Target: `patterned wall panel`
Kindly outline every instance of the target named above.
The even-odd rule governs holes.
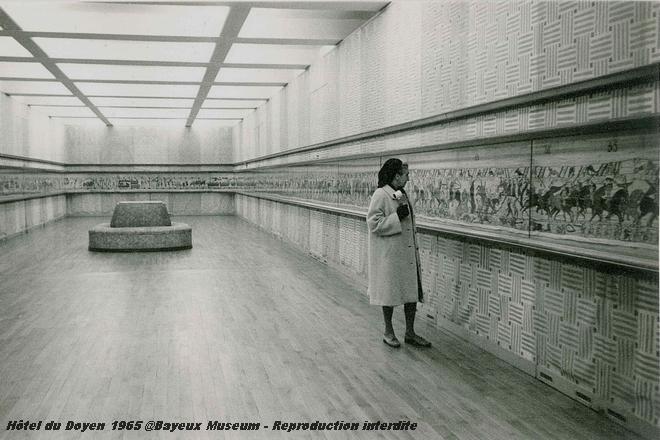
[[[255,147],[254,136],[255,116],[251,114],[250,118],[246,118],[246,124],[239,124],[239,129],[240,135],[239,139],[240,143],[243,147],[238,149],[235,148],[235,157],[239,160],[244,160],[254,156],[254,151]]]
[[[386,80],[385,89],[379,92],[385,96],[385,102],[387,111],[384,125],[392,125],[402,122],[416,119],[421,116],[421,105],[422,97],[421,80],[422,74],[421,70],[422,54],[420,50],[422,38],[421,19],[423,11],[423,3],[411,2],[405,7],[394,6],[394,10],[375,19],[381,20],[385,31],[386,56],[382,60],[386,65]]]
[[[326,95],[327,91],[325,84],[323,84],[310,93],[310,108],[311,112],[310,117],[311,124],[310,133],[310,137],[311,143],[320,143],[323,139],[323,127],[326,126],[325,122],[328,118],[325,111],[326,107],[325,105],[327,101]]]
[[[279,152],[282,150],[281,145],[281,117],[282,111],[280,102],[282,97],[278,94],[270,99],[266,105],[266,110],[269,116],[268,123],[268,132],[266,140],[268,154]]]
[[[341,58],[339,49],[334,49],[322,59],[325,66],[324,74],[325,74],[326,87],[324,109],[326,116],[325,124],[322,128],[323,132],[322,141],[328,141],[340,137],[341,129],[341,122],[340,105],[341,101],[340,74]]]
[[[386,97],[382,90],[388,89],[386,65],[383,61],[387,55],[385,36],[386,32],[379,19],[377,18],[367,23],[361,30],[361,57],[360,88],[362,93],[361,124],[361,132],[368,131],[383,127],[386,123],[386,109],[387,104]]]
[[[265,115],[263,109],[259,108],[254,113],[253,124],[251,128],[252,132],[253,140],[253,153],[251,154],[263,155],[265,151],[265,147],[264,124]]]
[[[660,84],[656,83],[631,87],[619,90],[612,90],[588,96],[566,99],[540,106],[505,111],[429,127],[422,129],[422,137],[418,145],[425,146],[512,134],[534,130],[562,127],[568,127],[578,124],[592,123],[628,117],[656,114],[660,113]]]
[[[331,96],[332,88],[328,83],[330,75],[325,72],[330,68],[333,61],[336,57],[325,57],[309,68],[310,108],[310,144],[316,144],[325,141],[328,137],[327,133],[331,118],[331,106],[329,105],[332,101]]]
[[[298,84],[298,140],[297,147],[302,147],[310,144],[310,133],[311,129],[310,122],[310,92],[309,75],[303,73],[293,80]]]
[[[289,103],[290,99],[287,92],[286,94],[281,94],[281,107],[280,111],[281,117],[281,122],[280,126],[281,130],[281,134],[280,149],[283,151],[289,149],[291,133],[290,135],[289,131]],[[240,149],[240,143],[239,146]]]
[[[359,133],[361,128],[361,105],[362,93],[360,89],[361,83],[360,73],[361,71],[361,33],[356,32],[344,40],[338,48],[340,61],[339,74],[339,110],[340,118],[339,131],[340,137],[348,136]]]
[[[659,414],[657,384],[660,377],[658,350],[658,286],[652,275],[650,280],[633,273],[614,273],[517,252],[483,246],[470,245],[470,252],[460,252],[460,243],[449,244],[447,239],[438,236],[434,251],[428,239],[420,240],[423,261],[429,262],[430,255],[440,250],[441,267],[425,279],[435,276],[435,291],[429,291],[431,303],[442,304],[439,315],[497,343],[502,347],[539,364],[593,393],[617,410],[632,414],[655,425]],[[637,305],[638,300],[646,305],[645,311]],[[424,284],[426,290],[431,284]]]
[[[299,142],[300,120],[300,110],[301,106],[300,99],[300,86],[301,84],[300,77],[298,77],[290,82],[286,88],[287,92],[287,97],[285,111],[286,109],[287,137],[287,142],[285,150],[297,148],[297,147],[301,146]]]
[[[334,83],[338,90],[332,93],[333,104],[325,103],[338,111],[339,118],[326,121],[339,128],[300,127],[308,112],[304,105],[310,98],[296,85],[281,92],[290,102],[281,101],[280,119],[297,130],[311,129],[334,134],[324,141],[408,121],[588,80],[660,61],[660,2],[568,2],[512,1],[508,2],[395,2],[358,32],[351,35],[326,57],[337,57],[339,68],[325,69],[326,83]],[[657,84],[653,88],[633,87],[634,93],[630,95],[627,87],[617,91],[552,103],[542,107],[521,109],[506,115],[487,115],[464,125],[464,121],[452,126],[446,139],[457,140],[550,127],[649,112],[658,113],[659,97]],[[303,146],[307,143],[297,139],[288,145]],[[246,150],[247,146],[240,144],[234,148]],[[424,141],[411,146],[430,145]],[[446,134],[436,133],[439,139]]]

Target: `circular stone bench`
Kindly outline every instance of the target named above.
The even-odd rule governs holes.
[[[192,228],[184,223],[172,222],[170,226],[132,227],[112,228],[109,223],[103,223],[89,229],[89,251],[125,251],[158,251],[192,249]]]
[[[123,252],[180,250],[192,248],[192,228],[184,223],[171,222],[166,207],[162,201],[143,201],[141,202],[120,202],[116,205],[111,222],[97,225],[89,230],[89,251]]]

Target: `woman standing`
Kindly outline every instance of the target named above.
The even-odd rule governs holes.
[[[367,216],[367,224],[369,231],[369,281],[368,292],[371,304],[382,306],[385,325],[384,342],[391,347],[400,348],[400,343],[396,337],[392,324],[394,306],[403,305],[406,324],[405,342],[415,346],[430,347],[431,343],[415,333],[414,326],[417,302],[423,300],[414,218],[411,205],[404,188],[409,179],[408,165],[393,157],[384,163],[378,174],[378,188],[372,196]]]

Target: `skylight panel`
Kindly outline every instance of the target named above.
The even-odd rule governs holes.
[[[2,8],[9,14],[24,31],[137,35],[162,35],[216,37],[220,35],[229,10],[227,6],[153,5],[118,3],[102,3],[80,2],[76,3],[46,2],[11,2],[2,4]]]
[[[122,60],[184,62],[209,62],[215,47],[214,43],[151,42],[147,41],[88,40],[80,39],[51,38],[32,38],[51,58],[89,59],[102,60]]]
[[[276,9],[252,8],[239,34],[243,38],[286,38],[309,39],[333,39],[342,40],[365,22],[364,18],[351,18],[346,14],[339,15],[330,11],[281,10]]]
[[[31,108],[41,113],[49,116],[66,117],[96,117],[96,114],[92,110],[87,107],[64,107],[42,106],[31,106]]]
[[[54,75],[44,67],[41,63],[33,62],[0,62],[0,77],[9,78],[20,78],[43,79],[55,79]]]
[[[11,37],[0,37],[0,56],[13,57],[32,57],[32,54],[13,38]]]
[[[230,98],[267,99],[274,95],[282,89],[282,87],[256,86],[212,86],[207,97],[216,98]]]
[[[225,60],[226,63],[245,64],[296,64],[310,65],[320,58],[322,51],[326,51],[330,48],[334,48],[336,46],[315,46],[281,45],[257,44],[233,44]]]
[[[251,109],[232,110],[226,109],[200,109],[197,116],[198,118],[209,119],[228,119],[226,118],[239,119],[244,118],[253,112],[255,110]]]
[[[120,108],[100,107],[99,110],[108,118],[187,118],[190,113],[190,109],[153,109],[131,108]]]
[[[187,122],[187,118],[181,119],[165,119],[143,118],[111,118],[109,120],[111,124],[118,126],[154,126],[177,127],[185,127]]]
[[[183,85],[121,84],[91,83],[80,82],[76,84],[81,91],[88,96],[132,97],[161,97],[184,98],[195,98],[198,92],[199,86],[194,85]]]
[[[296,69],[259,69],[237,68],[221,68],[216,77],[215,82],[260,82],[287,83],[294,79],[297,76],[304,72],[304,70]]]
[[[170,107],[186,108],[190,109],[194,103],[194,99],[175,99],[141,98],[126,98],[104,97],[89,98],[94,105],[106,107]]]
[[[69,107],[78,106],[80,107],[85,106],[83,102],[78,98],[74,96],[24,96],[18,95],[13,98],[27,105],[56,106],[67,106]]]
[[[267,102],[264,100],[234,100],[212,99],[207,99],[202,103],[202,108],[250,108],[255,109]]]
[[[48,95],[73,95],[63,84],[56,82],[23,81],[0,81],[0,90],[9,95],[15,94]]]
[[[206,69],[202,67],[168,67],[166,68],[154,66],[137,66],[86,64],[74,64],[62,63],[57,65],[71,80],[118,80],[141,81],[172,81],[201,82],[205,73]]]

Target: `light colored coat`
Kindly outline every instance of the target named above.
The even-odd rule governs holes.
[[[415,234],[415,226],[412,210],[409,216],[400,221],[396,211],[401,202],[393,198],[394,191],[388,184],[374,191],[367,214],[369,261],[369,276],[368,293],[371,304],[382,306],[395,306],[423,300],[418,282],[419,272],[419,259]]]

